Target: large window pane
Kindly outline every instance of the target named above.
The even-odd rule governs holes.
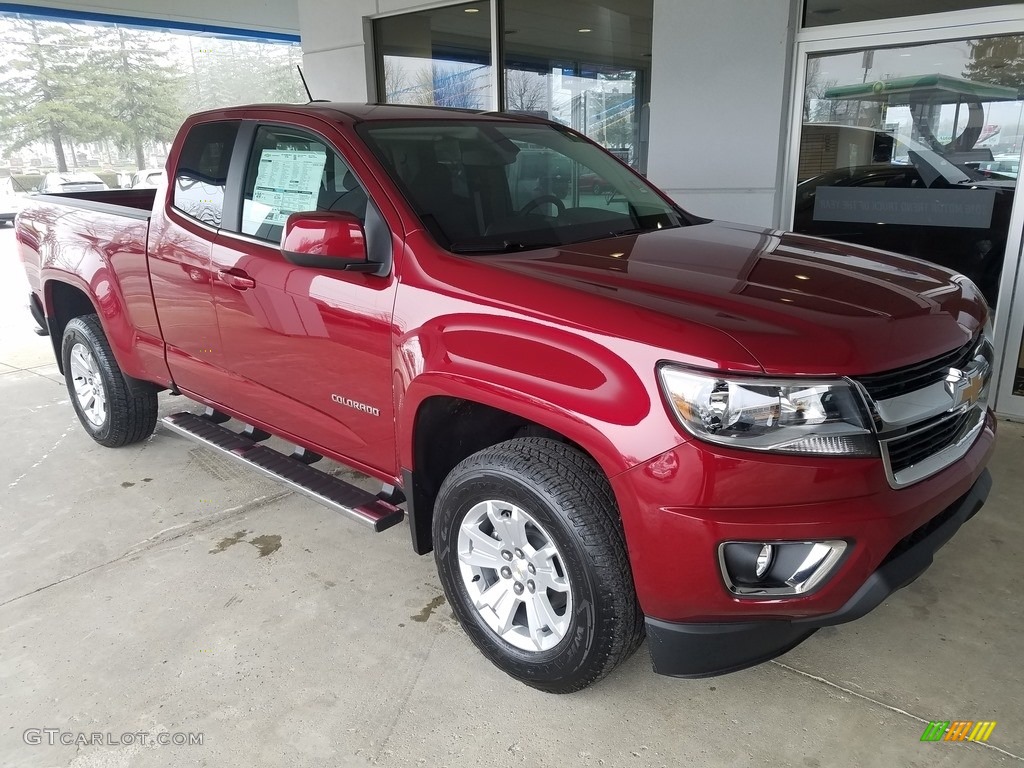
[[[641,126],[642,107],[647,100],[652,32],[652,0],[606,0],[602,2],[570,0],[554,3],[547,0],[505,0],[504,6],[504,81],[506,110],[537,114],[574,127],[640,170],[645,167]],[[599,181],[586,191],[598,195],[604,192]]]
[[[98,178],[109,187],[154,186],[167,159],[170,143],[185,117],[193,112],[252,102],[306,101],[296,65],[302,61],[299,43],[260,42],[252,39],[218,38],[201,33],[93,22],[54,21],[34,15],[51,11],[25,5],[23,13],[0,10],[0,100],[3,106],[3,129],[0,134],[0,175],[11,173],[10,185],[16,193],[37,188],[48,174],[73,177],[75,183]]]
[[[900,2],[885,2],[878,0],[806,0],[804,12],[804,25],[810,27],[834,24],[866,21],[970,9],[982,7],[1014,4],[1017,0],[900,0]]]
[[[476,2],[378,19],[374,23],[378,63],[379,99],[384,102],[478,109],[487,109],[492,107],[491,81],[490,2]]]
[[[794,223],[794,230],[912,255],[965,274],[976,282],[992,305],[996,302],[1024,134],[1024,66],[1024,36],[1004,36],[894,48],[812,56],[808,61]]]

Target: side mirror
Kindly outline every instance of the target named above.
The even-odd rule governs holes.
[[[377,272],[382,265],[368,260],[365,234],[362,222],[352,214],[343,212],[298,212],[290,215],[285,224],[281,249],[284,259],[299,266],[365,272]]]

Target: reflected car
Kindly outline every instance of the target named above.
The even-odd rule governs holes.
[[[955,165],[918,153],[911,153],[910,164],[879,164],[839,169],[810,178],[798,184],[792,229],[796,232],[905,254],[945,267],[969,277],[979,288],[991,306],[995,306],[1016,182],[984,177],[979,172],[969,176]],[[879,222],[868,204],[861,220],[832,220],[816,204],[822,190],[836,187],[919,190],[921,194],[909,196],[908,202],[928,202],[931,190],[956,190],[963,193],[966,202],[971,192],[988,191],[993,201],[991,214],[985,226],[962,226]],[[864,199],[867,204],[871,198],[870,192]]]
[[[134,174],[131,181],[131,188],[156,188],[165,180],[165,171],[162,169],[148,169],[141,170]]]
[[[988,178],[1005,179],[1016,179],[1019,173],[1020,157],[1017,155],[997,155],[990,161],[984,161],[979,164],[977,170],[983,175]]]
[[[95,174],[83,172],[72,172],[66,173],[52,172],[46,174],[36,190],[40,194],[53,194],[100,191],[109,189],[108,185]]]
[[[11,178],[9,177],[0,181],[0,225],[13,224],[15,217],[20,210],[24,202],[24,197],[25,191]]]
[[[595,173],[580,173],[577,182],[577,187],[581,193],[590,193],[596,195],[604,194],[604,192],[611,189],[612,185],[602,177]]]

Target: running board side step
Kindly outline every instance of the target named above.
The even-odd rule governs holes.
[[[257,429],[254,434],[234,432],[209,418],[186,412],[181,412],[162,418],[160,423],[171,431],[191,439],[245,464],[336,511],[379,532],[398,524],[404,519],[404,511],[388,501],[312,466],[294,455],[288,456],[259,443],[263,433]]]

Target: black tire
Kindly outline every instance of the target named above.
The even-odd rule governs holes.
[[[131,393],[114,357],[96,314],[74,317],[66,326],[62,339],[62,359],[65,378],[70,398],[81,423],[96,442],[108,447],[120,447],[144,440],[153,433],[157,421],[158,400],[156,390]],[[72,370],[71,353],[77,344],[83,345],[91,354],[99,374],[105,396],[105,417],[100,425],[93,423],[86,414],[75,388],[75,375]]]
[[[551,439],[532,437],[509,440],[478,452],[456,466],[442,484],[436,501],[433,529],[436,563],[447,599],[461,625],[481,652],[504,672],[530,686],[551,693],[576,692],[600,680],[635,651],[643,638],[643,616],[636,598],[620,519],[609,483],[597,465],[579,450]],[[500,500],[523,509],[540,524],[557,549],[572,590],[572,607],[564,637],[551,649],[528,651],[515,647],[490,628],[473,603],[460,570],[458,539],[460,527],[473,506],[485,500]]]

